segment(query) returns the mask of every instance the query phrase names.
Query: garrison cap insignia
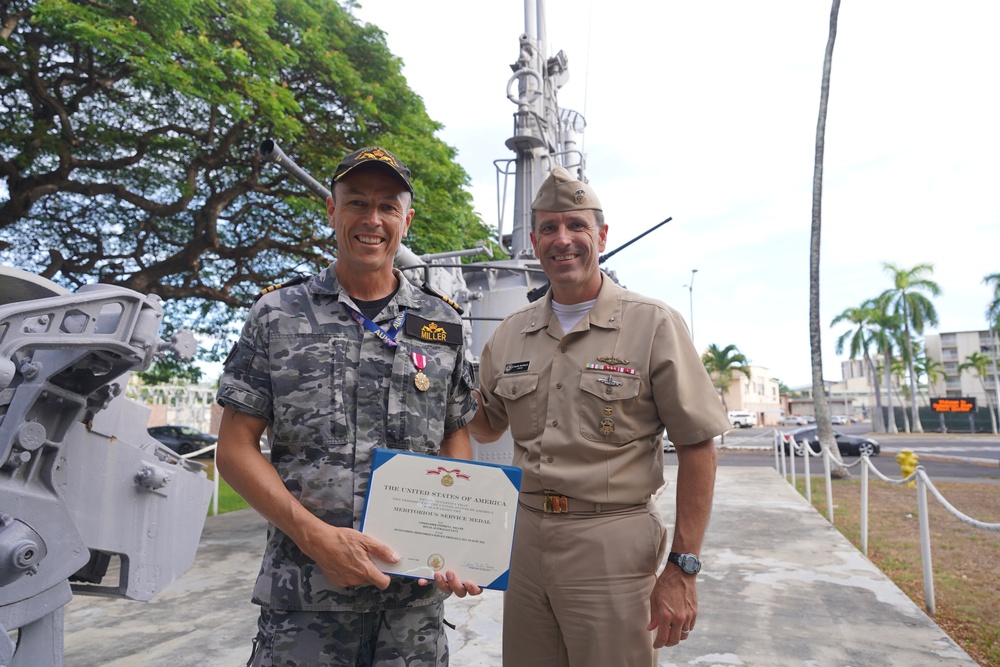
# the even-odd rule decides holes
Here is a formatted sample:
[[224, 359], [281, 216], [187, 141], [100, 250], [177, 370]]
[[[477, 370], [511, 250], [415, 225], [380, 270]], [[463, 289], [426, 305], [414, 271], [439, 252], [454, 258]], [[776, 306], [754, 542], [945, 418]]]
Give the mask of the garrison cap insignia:
[[580, 189], [574, 193], [574, 199], [575, 203], [579, 205], [583, 203], [585, 199], [585, 194], [586, 194], [584, 190]]
[[460, 345], [463, 341], [463, 333], [461, 324], [445, 322], [438, 322], [419, 317], [411, 313], [406, 317], [405, 328], [406, 334], [424, 341], [453, 345]]

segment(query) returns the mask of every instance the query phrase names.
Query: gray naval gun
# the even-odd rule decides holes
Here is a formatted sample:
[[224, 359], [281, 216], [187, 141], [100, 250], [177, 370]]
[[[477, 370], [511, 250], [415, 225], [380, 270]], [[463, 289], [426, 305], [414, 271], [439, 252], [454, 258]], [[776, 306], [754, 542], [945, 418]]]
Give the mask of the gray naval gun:
[[168, 342], [158, 336], [164, 313], [159, 298], [112, 285], [85, 285], [73, 294], [52, 282], [18, 269], [0, 267], [0, 667], [56, 667], [63, 664], [63, 608], [75, 593], [149, 601], [192, 565], [214, 487], [203, 465], [181, 457], [146, 433], [150, 409], [122, 395], [130, 372], [147, 368], [155, 357], [171, 352], [188, 359], [196, 349], [193, 334], [183, 331]]

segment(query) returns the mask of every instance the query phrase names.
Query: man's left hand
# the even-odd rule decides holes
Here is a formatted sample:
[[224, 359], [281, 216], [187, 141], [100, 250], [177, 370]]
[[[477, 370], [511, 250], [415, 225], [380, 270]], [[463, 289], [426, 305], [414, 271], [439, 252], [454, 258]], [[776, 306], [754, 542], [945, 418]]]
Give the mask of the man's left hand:
[[657, 579], [650, 597], [651, 607], [651, 618], [646, 630], [651, 631], [656, 630], [654, 641], [654, 648], [660, 648], [664, 646], [675, 646], [681, 641], [688, 638], [689, 633], [694, 630], [697, 614], [696, 575], [685, 574], [675, 566], [668, 564], [661, 575]]

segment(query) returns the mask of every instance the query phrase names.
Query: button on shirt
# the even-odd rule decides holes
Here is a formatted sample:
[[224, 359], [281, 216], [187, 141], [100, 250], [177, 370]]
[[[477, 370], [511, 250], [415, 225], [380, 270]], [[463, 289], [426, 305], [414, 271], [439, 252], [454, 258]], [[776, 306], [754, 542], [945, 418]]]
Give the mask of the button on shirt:
[[591, 311], [565, 336], [551, 306], [551, 291], [541, 300], [516, 311], [497, 328], [482, 351], [479, 383], [491, 427], [501, 430], [509, 426], [515, 443], [514, 463], [523, 469], [522, 492], [548, 491], [595, 503], [643, 504], [663, 484], [662, 434], [664, 426], [677, 446], [705, 441], [731, 428], [718, 395], [692, 343], [682, 316], [675, 310], [657, 300], [626, 290], [604, 275], [601, 291]]

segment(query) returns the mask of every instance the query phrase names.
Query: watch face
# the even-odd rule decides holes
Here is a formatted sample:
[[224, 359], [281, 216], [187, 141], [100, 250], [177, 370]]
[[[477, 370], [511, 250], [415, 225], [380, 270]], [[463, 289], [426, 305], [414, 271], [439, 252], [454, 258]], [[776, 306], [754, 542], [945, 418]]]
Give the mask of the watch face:
[[701, 568], [701, 564], [698, 558], [690, 554], [681, 554], [678, 559], [678, 566], [685, 572], [689, 574], [697, 574]]

